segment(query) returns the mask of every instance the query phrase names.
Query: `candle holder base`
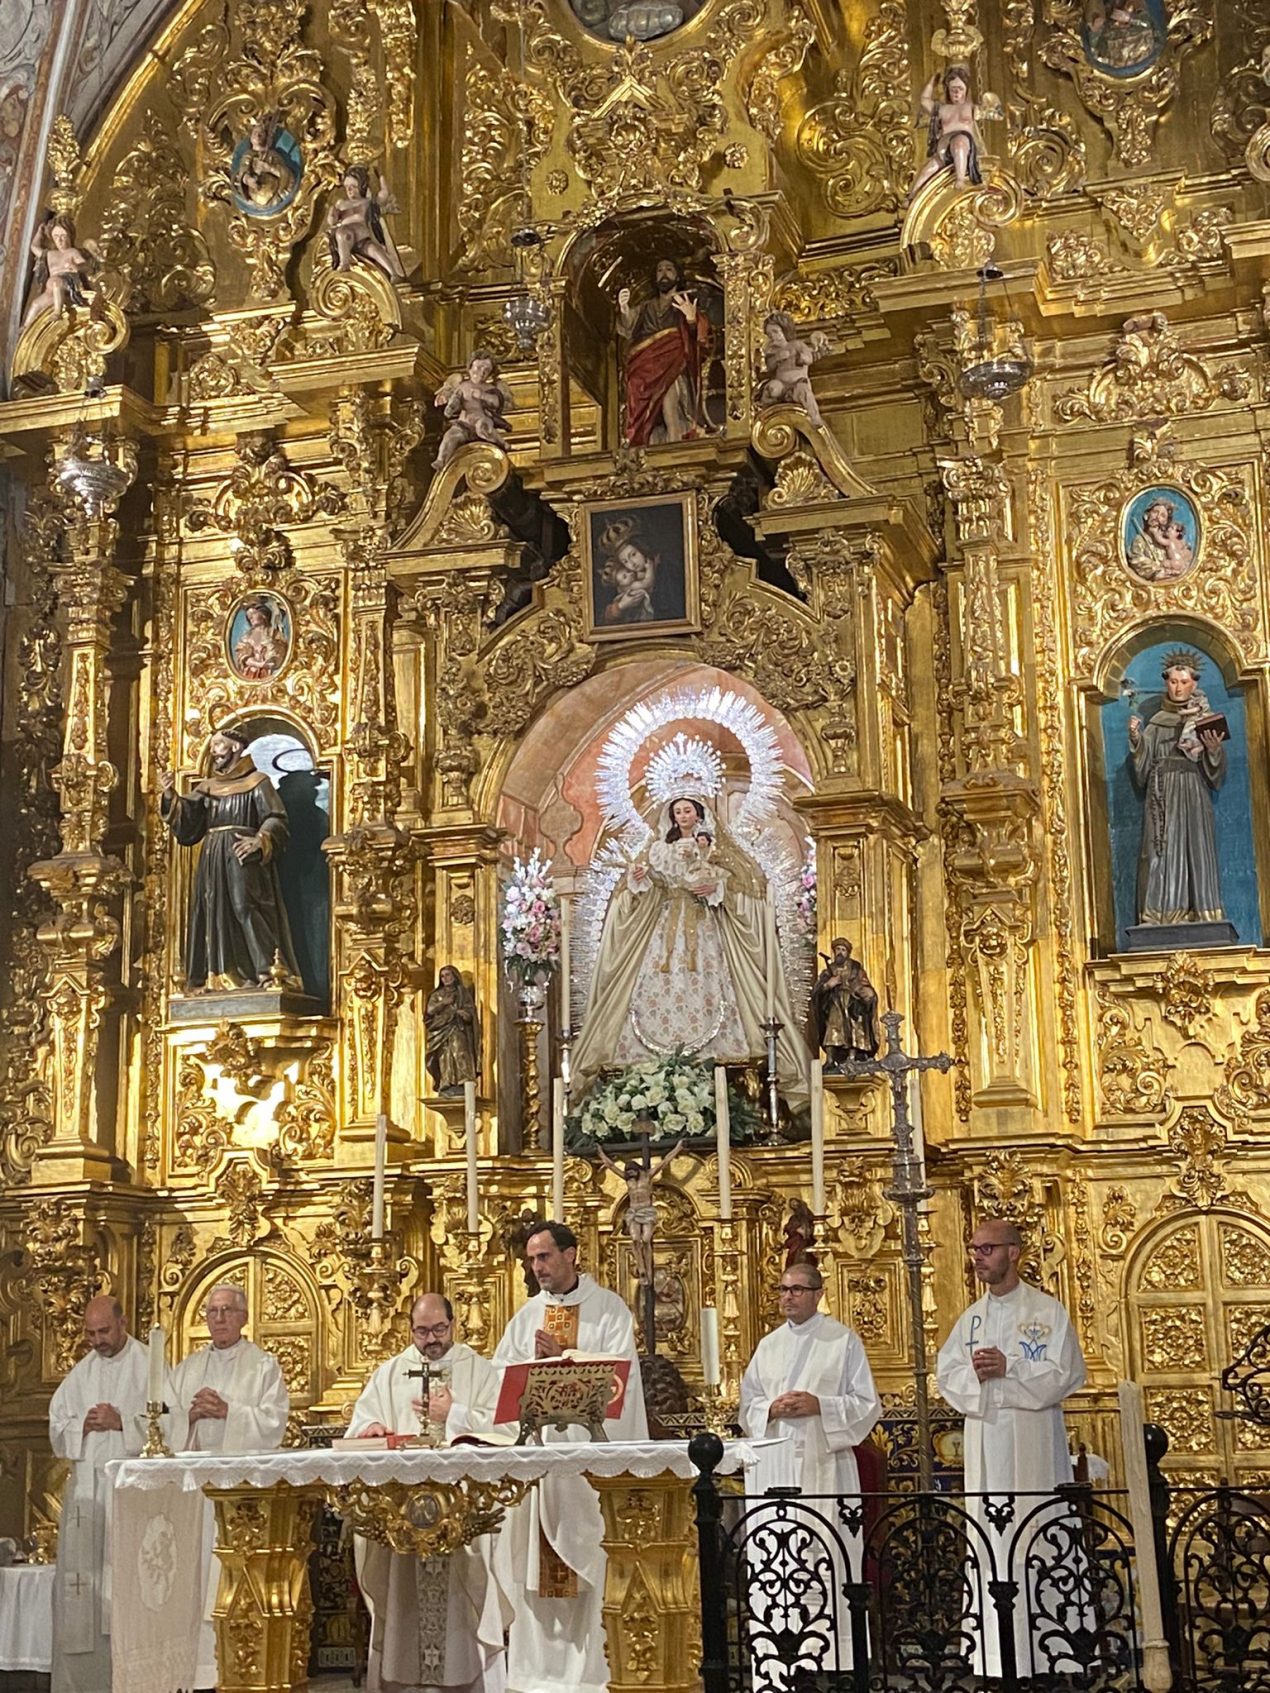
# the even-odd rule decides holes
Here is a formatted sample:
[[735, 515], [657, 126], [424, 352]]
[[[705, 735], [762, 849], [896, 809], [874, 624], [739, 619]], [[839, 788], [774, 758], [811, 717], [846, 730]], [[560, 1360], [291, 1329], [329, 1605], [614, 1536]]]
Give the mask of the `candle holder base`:
[[146, 1405], [147, 1429], [147, 1439], [140, 1453], [141, 1458], [171, 1458], [173, 1454], [164, 1439], [161, 1426], [161, 1419], [165, 1408], [162, 1402], [148, 1401]]

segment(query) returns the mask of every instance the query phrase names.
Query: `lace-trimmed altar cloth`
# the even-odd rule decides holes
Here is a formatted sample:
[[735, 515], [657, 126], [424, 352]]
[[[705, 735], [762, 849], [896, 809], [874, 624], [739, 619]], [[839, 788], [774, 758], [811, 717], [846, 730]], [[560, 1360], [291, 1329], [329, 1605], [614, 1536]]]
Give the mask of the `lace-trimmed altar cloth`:
[[[294, 1487], [316, 1487], [361, 1481], [372, 1485], [395, 1481], [409, 1484], [509, 1477], [535, 1482], [549, 1473], [647, 1479], [670, 1473], [692, 1482], [698, 1474], [683, 1442], [557, 1443], [543, 1447], [374, 1450], [286, 1449], [260, 1454], [187, 1453], [164, 1459], [125, 1459], [111, 1464], [116, 1557], [123, 1556], [130, 1571], [139, 1556], [152, 1567], [145, 1582], [133, 1579], [116, 1583], [112, 1624], [114, 1670], [113, 1693], [173, 1693], [191, 1686], [201, 1593], [199, 1557], [182, 1553], [198, 1546], [202, 1488], [249, 1487], [267, 1489], [284, 1482]], [[758, 1441], [728, 1441], [718, 1473], [749, 1469], [757, 1460]], [[183, 1530], [175, 1527], [182, 1508], [191, 1513]]]

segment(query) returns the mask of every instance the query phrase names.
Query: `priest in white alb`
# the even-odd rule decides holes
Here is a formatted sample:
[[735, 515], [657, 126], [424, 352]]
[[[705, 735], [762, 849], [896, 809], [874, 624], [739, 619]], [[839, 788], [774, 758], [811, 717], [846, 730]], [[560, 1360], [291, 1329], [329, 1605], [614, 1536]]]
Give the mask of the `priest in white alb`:
[[[805, 1495], [828, 1497], [860, 1494], [860, 1480], [853, 1448], [865, 1439], [879, 1419], [881, 1407], [863, 1345], [855, 1331], [819, 1310], [824, 1285], [820, 1270], [811, 1262], [797, 1261], [785, 1268], [779, 1287], [780, 1307], [787, 1321], [760, 1341], [741, 1381], [741, 1429], [754, 1439], [779, 1442], [762, 1447], [746, 1490], [756, 1496], [775, 1486], [800, 1488]], [[845, 1544], [846, 1559], [834, 1533], [826, 1530], [816, 1567], [825, 1580], [827, 1607], [815, 1624], [822, 1638], [803, 1641], [803, 1651], [814, 1656], [818, 1671], [835, 1672], [852, 1666], [851, 1617], [843, 1592], [843, 1582], [862, 1580], [862, 1537], [843, 1528], [831, 1506], [819, 1505]], [[784, 1689], [788, 1678], [767, 1652], [768, 1630], [778, 1626], [754, 1584], [749, 1595], [755, 1625], [751, 1634], [755, 1687]]]
[[[211, 1344], [187, 1357], [169, 1373], [168, 1402], [171, 1414], [171, 1443], [174, 1451], [241, 1453], [274, 1451], [282, 1444], [289, 1410], [289, 1396], [277, 1358], [242, 1336], [249, 1313], [244, 1290], [225, 1282], [210, 1289], [204, 1313]], [[204, 1548], [205, 1596], [195, 1679], [196, 1688], [213, 1688], [218, 1680], [212, 1614], [218, 1591], [220, 1564], [214, 1553], [215, 1533], [214, 1507], [209, 1499], [204, 1508]]]
[[[492, 1543], [486, 1535], [450, 1555], [424, 1559], [392, 1552], [385, 1544], [356, 1539], [357, 1575], [372, 1618], [366, 1693], [502, 1693], [505, 1683], [504, 1635], [511, 1613], [491, 1572]], [[428, 1292], [415, 1301], [411, 1314], [411, 1345], [376, 1369], [353, 1409], [348, 1429], [349, 1437], [420, 1433], [426, 1421], [444, 1426], [447, 1439], [491, 1431], [499, 1373], [471, 1347], [453, 1340], [453, 1308], [444, 1296]], [[426, 1373], [428, 1404], [422, 1400]]]
[[[602, 1614], [606, 1562], [599, 1498], [584, 1476], [545, 1478], [522, 1505], [509, 1512], [498, 1545], [496, 1564], [513, 1599], [514, 1615], [508, 1642], [508, 1688], [514, 1693], [607, 1693], [609, 1677]], [[632, 1315], [622, 1299], [576, 1269], [577, 1237], [565, 1224], [550, 1221], [528, 1238], [525, 1258], [541, 1289], [510, 1320], [493, 1358], [496, 1366], [558, 1356], [569, 1350], [629, 1360], [630, 1370], [619, 1416], [606, 1420], [608, 1439], [627, 1441], [648, 1439]], [[584, 1439], [583, 1430], [543, 1430], [544, 1441]]]
[[[964, 1416], [964, 1481], [967, 1494], [1044, 1494], [1074, 1479], [1061, 1402], [1085, 1385], [1085, 1362], [1066, 1310], [1058, 1300], [1021, 1280], [1018, 1269], [1023, 1240], [1013, 1224], [990, 1218], [976, 1228], [969, 1248], [975, 1274], [987, 1291], [963, 1313], [939, 1352], [936, 1383], [944, 1399]], [[1062, 1628], [1083, 1626], [1082, 1606], [1075, 1602], [1057, 1622], [1038, 1626], [1034, 1641], [1028, 1613], [1036, 1610], [1035, 1572], [1032, 1598], [1026, 1590], [1028, 1548], [1045, 1522], [1067, 1517], [1071, 1513], [1060, 1503], [1016, 1537], [1019, 1521], [1041, 1502], [1034, 1498], [1019, 1499], [1011, 1522], [988, 1519], [982, 1500], [970, 1498], [966, 1508], [997, 1549], [998, 1574], [1020, 1584], [1013, 1610], [1017, 1675], [1076, 1674], [1082, 1666], [1061, 1656]], [[985, 1571], [973, 1582], [982, 1597], [982, 1621], [977, 1657], [981, 1676], [1002, 1675], [1000, 1645]]]
[[110, 1693], [112, 1676], [110, 1630], [111, 1568], [107, 1530], [112, 1489], [104, 1467], [111, 1461], [138, 1454], [144, 1443], [144, 1417], [147, 1394], [148, 1348], [129, 1336], [121, 1305], [109, 1295], [91, 1298], [84, 1312], [84, 1336], [90, 1349], [55, 1390], [49, 1409], [50, 1440], [54, 1454], [73, 1465], [63, 1498], [52, 1603], [51, 1693]]

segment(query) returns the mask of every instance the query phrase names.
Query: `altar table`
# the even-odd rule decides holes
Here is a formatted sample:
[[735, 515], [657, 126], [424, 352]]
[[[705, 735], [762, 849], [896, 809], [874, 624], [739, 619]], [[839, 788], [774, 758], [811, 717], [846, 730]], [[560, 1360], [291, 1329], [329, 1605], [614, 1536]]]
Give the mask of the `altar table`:
[[[697, 1472], [680, 1442], [608, 1442], [523, 1447], [377, 1450], [290, 1449], [259, 1455], [187, 1454], [165, 1459], [127, 1459], [108, 1466], [114, 1481], [113, 1529], [116, 1554], [112, 1608], [116, 1693], [173, 1693], [189, 1624], [188, 1557], [169, 1558], [166, 1602], [160, 1610], [144, 1598], [145, 1548], [154, 1544], [153, 1520], [161, 1497], [165, 1524], [182, 1511], [183, 1498], [202, 1490], [215, 1504], [222, 1577], [215, 1611], [220, 1693], [287, 1693], [306, 1684], [312, 1604], [307, 1583], [314, 1524], [324, 1503], [346, 1518], [357, 1532], [420, 1556], [447, 1552], [501, 1526], [503, 1515], [546, 1475], [585, 1475], [600, 1497], [608, 1561], [603, 1605], [612, 1693], [693, 1693], [699, 1686], [700, 1628], [692, 1483]], [[747, 1468], [757, 1456], [750, 1442], [727, 1441], [719, 1474]], [[152, 1638], [170, 1613], [175, 1633], [168, 1642]], [[118, 1562], [120, 1551], [138, 1561], [136, 1578]], [[185, 1539], [164, 1530], [164, 1544]]]

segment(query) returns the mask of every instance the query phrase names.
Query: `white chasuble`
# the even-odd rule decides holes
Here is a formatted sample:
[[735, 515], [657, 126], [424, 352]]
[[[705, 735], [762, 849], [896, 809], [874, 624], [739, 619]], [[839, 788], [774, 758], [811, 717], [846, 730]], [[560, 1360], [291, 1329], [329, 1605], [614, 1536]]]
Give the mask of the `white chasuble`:
[[[111, 1567], [108, 1527], [112, 1490], [104, 1469], [109, 1462], [138, 1454], [143, 1444], [149, 1348], [129, 1336], [118, 1353], [108, 1359], [92, 1351], [75, 1365], [54, 1393], [49, 1410], [50, 1442], [55, 1456], [71, 1461], [72, 1471], [64, 1491], [53, 1596], [53, 1644], [51, 1687], [57, 1693], [111, 1693], [110, 1619]], [[100, 1402], [115, 1406], [124, 1429], [84, 1433], [85, 1414]]]
[[[508, 1644], [508, 1686], [512, 1693], [607, 1693], [609, 1676], [602, 1613], [607, 1556], [603, 1546], [603, 1522], [597, 1495], [585, 1477], [546, 1477], [523, 1503], [508, 1513], [495, 1558], [506, 1589], [513, 1595], [514, 1613]], [[493, 1358], [495, 1366], [534, 1360], [536, 1332], [541, 1328], [566, 1337], [574, 1350], [630, 1360], [631, 1366], [621, 1416], [605, 1422], [610, 1440], [646, 1440], [647, 1427], [632, 1316], [623, 1299], [582, 1274], [575, 1289], [564, 1295], [538, 1293], [510, 1320]], [[568, 1441], [580, 1438], [581, 1430], [544, 1430], [544, 1441]], [[558, 1566], [570, 1575], [575, 1596], [560, 1595], [555, 1579]]]
[[[845, 1581], [862, 1579], [862, 1536], [843, 1527], [832, 1499], [860, 1492], [858, 1469], [853, 1450], [877, 1424], [881, 1408], [863, 1345], [855, 1331], [820, 1312], [801, 1324], [787, 1323], [761, 1340], [742, 1380], [740, 1418], [743, 1432], [755, 1439], [784, 1437], [778, 1445], [762, 1448], [746, 1492], [759, 1494], [773, 1487], [799, 1487], [804, 1495], [820, 1498], [810, 1508], [827, 1518], [816, 1563], [827, 1594], [824, 1610], [810, 1621], [808, 1647], [822, 1671], [835, 1671], [852, 1667], [851, 1615], [842, 1590]], [[763, 1646], [766, 1631], [780, 1625], [756, 1583], [750, 1587], [755, 1689], [781, 1690], [787, 1685], [788, 1671], [768, 1658]], [[820, 1402], [819, 1414], [800, 1418], [770, 1418], [771, 1402], [791, 1391], [811, 1392]]]
[[[447, 1557], [421, 1559], [392, 1552], [386, 1545], [357, 1537], [355, 1543], [356, 1571], [372, 1620], [366, 1693], [430, 1693], [441, 1689], [480, 1693], [501, 1693], [506, 1684], [504, 1638], [511, 1610], [492, 1572], [492, 1536], [483, 1536]], [[418, 1434], [421, 1429], [422, 1357], [413, 1345], [377, 1368], [355, 1405], [348, 1431], [351, 1436], [376, 1423], [398, 1434]], [[448, 1367], [448, 1385], [453, 1401], [446, 1425], [447, 1438], [491, 1429], [500, 1373], [470, 1347], [456, 1342], [437, 1364]]]
[[[229, 1348], [209, 1346], [187, 1357], [169, 1372], [168, 1402], [171, 1409], [171, 1441], [174, 1451], [243, 1453], [275, 1451], [283, 1442], [289, 1409], [289, 1395], [276, 1357], [243, 1338]], [[220, 1565], [215, 1555], [215, 1509], [208, 1499], [203, 1512], [204, 1572], [204, 1600], [195, 1686], [208, 1689], [217, 1683], [215, 1637], [212, 1615], [219, 1585]], [[206, 1386], [225, 1399], [230, 1407], [225, 1418], [200, 1418], [190, 1425], [187, 1412], [195, 1396]]]
[[[1074, 1479], [1061, 1403], [1084, 1385], [1087, 1369], [1065, 1308], [1054, 1298], [1023, 1282], [1003, 1297], [988, 1292], [965, 1311], [939, 1352], [936, 1383], [944, 1399], [964, 1416], [964, 1471], [966, 1493], [1046, 1493]], [[1047, 1522], [1068, 1515], [1061, 1505], [1037, 1518], [1030, 1530], [1013, 1540], [1020, 1519], [1040, 1503], [1036, 1498], [1020, 1500], [1012, 1522], [1000, 1529], [988, 1520], [983, 1500], [968, 1499], [967, 1510], [992, 1541], [1000, 1564], [1012, 1540], [1011, 1567], [998, 1573], [1021, 1584], [1013, 1611], [1018, 1675], [1077, 1672], [1073, 1660], [1054, 1659], [1042, 1650], [1042, 1640], [1056, 1640], [1053, 1630], [1029, 1627], [1028, 1612], [1036, 1608], [1037, 1594], [1024, 1590], [1027, 1550]], [[986, 1592], [986, 1570], [980, 1583], [985, 1605], [980, 1674], [1000, 1675], [1000, 1653], [996, 1621]], [[1007, 1358], [1005, 1377], [979, 1382], [971, 1361], [974, 1351], [995, 1346]], [[1070, 1607], [1064, 1626], [1080, 1626], [1079, 1607]]]

